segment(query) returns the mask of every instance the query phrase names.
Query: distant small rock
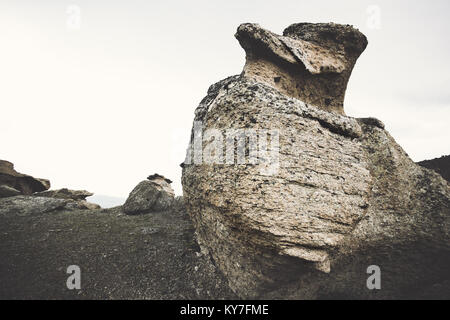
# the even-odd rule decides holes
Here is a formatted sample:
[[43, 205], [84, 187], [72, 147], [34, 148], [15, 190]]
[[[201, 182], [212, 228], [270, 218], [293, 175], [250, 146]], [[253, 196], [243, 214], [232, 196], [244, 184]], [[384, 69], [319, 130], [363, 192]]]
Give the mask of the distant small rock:
[[95, 210], [102, 209], [102, 207], [101, 206], [97, 204], [91, 203], [85, 200], [79, 200], [77, 201], [73, 201], [69, 203], [66, 207], [67, 209], [74, 210]]
[[155, 174], [148, 177], [148, 179], [141, 182], [134, 188], [123, 206], [123, 211], [128, 214], [140, 214], [153, 211], [163, 211], [169, 209], [174, 201], [175, 197], [174, 191], [170, 185], [171, 181], [158, 174]]
[[13, 188], [17, 190], [22, 194], [26, 195], [30, 195], [34, 193], [44, 191], [50, 189], [50, 181], [45, 179], [39, 179], [28, 175], [22, 174], [16, 171], [14, 167], [13, 163], [4, 160], [0, 160], [0, 185], [5, 185], [9, 187]]
[[72, 190], [65, 188], [62, 189], [54, 190], [50, 190], [41, 192], [34, 194], [37, 196], [48, 197], [62, 199], [83, 200], [93, 195], [94, 194], [85, 190]]
[[72, 200], [75, 202], [69, 206], [74, 209], [86, 209], [93, 210], [100, 209], [101, 206], [86, 201], [86, 198], [94, 194], [90, 192], [85, 190], [72, 190], [65, 188], [61, 189], [44, 191], [43, 192], [35, 193], [34, 196], [45, 197], [60, 199]]

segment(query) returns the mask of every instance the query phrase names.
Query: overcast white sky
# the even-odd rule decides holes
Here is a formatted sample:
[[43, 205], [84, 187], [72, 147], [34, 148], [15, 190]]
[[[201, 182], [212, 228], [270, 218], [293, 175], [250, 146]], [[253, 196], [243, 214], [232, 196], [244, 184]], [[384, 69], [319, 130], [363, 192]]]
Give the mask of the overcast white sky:
[[[290, 24], [298, 22], [334, 22], [354, 25], [369, 37], [369, 45], [357, 63], [350, 81], [345, 102], [346, 113], [351, 116], [374, 116], [384, 121], [388, 130], [415, 161], [450, 154], [449, 131], [450, 108], [449, 71], [450, 0], [408, 1], [319, 1], [242, 1], [140, 1], [136, 0], [118, 1], [40, 1], [0, 0], [0, 159], [11, 160], [19, 171], [51, 180], [53, 188], [87, 189], [98, 194], [126, 197], [136, 184], [150, 174], [158, 172], [172, 179], [177, 193], [181, 194], [181, 169], [178, 165], [183, 161], [195, 109], [211, 84], [228, 76], [242, 72], [245, 54], [233, 36], [237, 27], [242, 22], [255, 22], [278, 34]], [[379, 25], [370, 8], [371, 4], [379, 7], [380, 13]], [[74, 18], [78, 7], [81, 11], [79, 29]]]

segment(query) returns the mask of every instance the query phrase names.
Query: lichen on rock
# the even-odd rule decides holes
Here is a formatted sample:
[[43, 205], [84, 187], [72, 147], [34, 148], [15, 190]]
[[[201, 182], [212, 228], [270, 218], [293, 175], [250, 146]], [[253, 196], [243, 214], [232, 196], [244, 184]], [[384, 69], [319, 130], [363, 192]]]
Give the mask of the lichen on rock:
[[[429, 257], [448, 257], [450, 252], [450, 191], [448, 183], [441, 177], [415, 164], [389, 134], [380, 120], [372, 118], [357, 119], [344, 115], [343, 104], [346, 86], [355, 62], [368, 43], [365, 36], [352, 27], [333, 24], [293, 24], [279, 36], [254, 24], [242, 24], [235, 35], [248, 55], [243, 73], [212, 85], [196, 110], [193, 130], [182, 177], [185, 205], [194, 223], [199, 244], [209, 251], [218, 268], [224, 273], [233, 291], [243, 298], [317, 298], [337, 295], [356, 298], [394, 298], [417, 297], [438, 281], [443, 281], [450, 263], [450, 258], [441, 258], [430, 267]], [[383, 265], [384, 275], [391, 282], [379, 292], [369, 291], [365, 285], [366, 269], [371, 264]], [[231, 150], [233, 162], [205, 162], [212, 149], [217, 159], [226, 159]], [[275, 142], [277, 146], [275, 158], [269, 152], [260, 157], [261, 147]], [[232, 146], [224, 145], [230, 132], [243, 132], [243, 140], [231, 138]], [[267, 172], [268, 161], [277, 161], [277, 170]], [[407, 279], [416, 279], [420, 285], [410, 285]], [[252, 145], [250, 133], [256, 134], [256, 144]], [[277, 131], [276, 141], [266, 133]], [[200, 154], [201, 163], [191, 160]]]

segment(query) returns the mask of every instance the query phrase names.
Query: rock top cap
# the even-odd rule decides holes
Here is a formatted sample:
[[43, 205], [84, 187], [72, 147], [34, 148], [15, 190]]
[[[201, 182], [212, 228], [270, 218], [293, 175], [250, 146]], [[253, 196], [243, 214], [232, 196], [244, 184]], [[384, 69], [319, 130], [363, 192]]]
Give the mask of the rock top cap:
[[172, 180], [169, 179], [159, 174], [155, 173], [155, 174], [148, 176], [147, 179], [151, 181], [158, 180], [163, 180], [170, 184], [172, 183]]
[[241, 45], [246, 52], [246, 64], [242, 74], [257, 81], [266, 83], [276, 88], [284, 94], [294, 97], [328, 111], [343, 114], [343, 102], [348, 81], [357, 59], [367, 46], [367, 39], [361, 32], [349, 25], [343, 25], [332, 23], [300, 23], [294, 24], [285, 29], [282, 35], [278, 35], [253, 23], [244, 23], [239, 26], [235, 35]]

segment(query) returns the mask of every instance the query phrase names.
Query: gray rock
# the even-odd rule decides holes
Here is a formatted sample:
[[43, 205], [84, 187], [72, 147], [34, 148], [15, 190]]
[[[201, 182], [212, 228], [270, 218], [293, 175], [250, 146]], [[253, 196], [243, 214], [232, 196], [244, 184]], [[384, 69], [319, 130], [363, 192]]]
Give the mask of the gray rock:
[[54, 211], [65, 208], [71, 201], [70, 200], [58, 199], [44, 197], [26, 196], [21, 195], [19, 196], [9, 197], [0, 199], [0, 216], [6, 216], [4, 217], [15, 216], [26, 216], [39, 215], [45, 213]]
[[86, 198], [92, 196], [93, 193], [83, 190], [72, 190], [65, 188], [62, 189], [45, 191], [33, 194], [34, 196], [55, 198], [57, 199], [61, 199], [74, 200], [74, 203], [72, 203], [68, 206], [74, 209], [87, 209], [91, 210], [102, 209], [98, 204], [91, 203], [85, 200]]
[[137, 185], [130, 194], [123, 206], [124, 212], [128, 214], [139, 214], [154, 211], [164, 211], [170, 208], [175, 198], [173, 190], [170, 185], [169, 180], [159, 175], [153, 175], [148, 178], [152, 180], [144, 180]]
[[0, 185], [0, 198], [9, 197], [19, 195], [21, 194], [20, 191], [16, 190], [16, 189], [6, 185]]
[[[295, 42], [265, 31], [254, 25], [244, 25], [239, 28], [237, 37], [247, 53], [247, 63], [242, 75], [228, 78], [212, 86], [196, 110], [195, 121], [202, 126], [201, 136], [193, 129], [182, 176], [184, 202], [194, 224], [200, 245], [209, 251], [219, 269], [224, 273], [233, 291], [243, 298], [272, 298], [313, 299], [330, 297], [367, 299], [418, 298], [425, 292], [436, 294], [435, 298], [450, 298], [446, 280], [450, 262], [450, 186], [441, 176], [415, 164], [376, 119], [357, 119], [343, 115], [341, 104], [353, 64], [366, 45], [365, 37], [348, 26], [300, 24], [285, 29], [284, 36], [302, 41]], [[212, 148], [214, 142], [227, 141], [228, 134], [247, 128], [246, 134], [256, 133], [259, 147], [256, 157], [249, 139], [243, 145], [244, 160], [239, 163], [239, 141], [230, 148]], [[311, 89], [308, 98], [288, 92], [295, 80], [288, 79], [279, 86], [273, 82], [273, 76], [284, 77], [279, 71], [297, 75], [294, 59], [312, 75], [298, 87]], [[368, 290], [366, 269], [371, 265], [381, 266], [383, 278], [383, 290]], [[210, 157], [211, 150], [226, 158], [229, 150], [233, 152], [232, 163], [205, 161], [222, 157]], [[321, 103], [323, 87], [330, 91], [327, 97], [334, 100], [329, 109]], [[311, 66], [294, 54], [294, 45], [308, 57]], [[316, 60], [323, 63], [323, 53], [331, 62], [322, 68], [313, 69]], [[206, 134], [209, 129], [219, 134], [213, 140]], [[261, 149], [261, 139], [275, 151]], [[319, 55], [317, 50], [303, 50], [316, 46], [324, 47]], [[329, 83], [333, 78], [338, 82], [336, 89]], [[202, 156], [202, 163], [194, 161], [197, 154]], [[263, 134], [265, 130], [272, 130], [269, 136]], [[437, 292], [429, 288], [444, 288]]]
[[49, 190], [41, 192], [36, 193], [33, 195], [43, 197], [48, 197], [62, 199], [82, 200], [86, 200], [86, 198], [91, 196], [94, 194], [93, 193], [83, 190], [72, 190], [65, 188], [61, 189], [55, 190]]

